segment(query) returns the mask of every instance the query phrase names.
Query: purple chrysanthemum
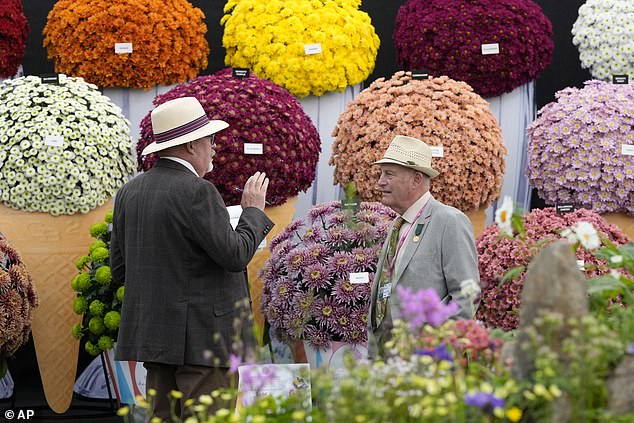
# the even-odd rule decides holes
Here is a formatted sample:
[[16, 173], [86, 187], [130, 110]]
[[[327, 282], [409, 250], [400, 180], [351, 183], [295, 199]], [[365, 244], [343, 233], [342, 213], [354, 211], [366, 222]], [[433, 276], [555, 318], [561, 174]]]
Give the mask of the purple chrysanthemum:
[[350, 253], [346, 252], [335, 252], [327, 261], [327, 265], [330, 270], [334, 276], [341, 277], [347, 277], [352, 270], [353, 266], [353, 258]]
[[336, 211], [341, 209], [341, 203], [337, 201], [333, 201], [316, 205], [308, 213], [308, 217], [311, 223], [317, 223], [324, 224], [323, 217], [331, 214]]
[[319, 289], [323, 289], [329, 286], [332, 282], [330, 278], [330, 273], [327, 267], [320, 263], [314, 263], [302, 269], [303, 283], [309, 288]]
[[350, 305], [362, 298], [364, 294], [367, 294], [367, 292], [363, 291], [363, 286], [367, 286], [369, 284], [352, 284], [348, 278], [340, 278], [336, 280], [332, 290], [333, 296], [335, 300], [338, 304], [346, 304]]
[[327, 327], [333, 327], [336, 319], [335, 312], [336, 305], [334, 299], [331, 297], [326, 297], [322, 298], [317, 298], [314, 302], [311, 308], [311, 313], [315, 318], [322, 328]]
[[314, 348], [319, 349], [326, 349], [330, 347], [331, 338], [329, 334], [323, 329], [311, 324], [308, 324], [305, 329], [305, 335], [309, 342]]

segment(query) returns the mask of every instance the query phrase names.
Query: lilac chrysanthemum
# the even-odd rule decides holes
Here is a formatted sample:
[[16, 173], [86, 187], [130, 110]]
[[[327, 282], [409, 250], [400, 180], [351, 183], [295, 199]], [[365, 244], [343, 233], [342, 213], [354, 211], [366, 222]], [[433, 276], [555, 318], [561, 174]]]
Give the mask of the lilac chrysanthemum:
[[373, 248], [356, 248], [351, 251], [352, 261], [352, 272], [361, 272], [369, 268], [375, 269], [375, 265], [373, 268], [373, 264], [376, 264], [377, 259], [376, 250]]
[[338, 304], [352, 304], [362, 298], [364, 294], [368, 293], [362, 288], [370, 284], [352, 284], [348, 278], [339, 278], [335, 283], [332, 290], [333, 296], [335, 300]]
[[330, 328], [334, 326], [336, 317], [335, 312], [336, 305], [334, 299], [331, 297], [326, 297], [322, 298], [319, 298], [315, 300], [311, 308], [311, 313], [315, 318], [321, 327]]
[[315, 243], [320, 242], [325, 235], [324, 231], [318, 226], [314, 225], [311, 227], [307, 228], [302, 237], [302, 241], [306, 243], [310, 242]]
[[324, 265], [320, 263], [314, 263], [302, 269], [302, 275], [304, 284], [309, 288], [319, 289], [323, 289], [327, 287], [332, 283], [330, 279], [330, 274], [328, 268]]
[[324, 330], [314, 325], [311, 324], [306, 326], [305, 331], [305, 335], [309, 342], [314, 348], [319, 349], [325, 349], [330, 347], [331, 338], [329, 334]]
[[308, 212], [308, 217], [311, 222], [318, 222], [325, 223], [320, 220], [324, 217], [328, 215], [341, 208], [341, 203], [337, 201], [328, 202], [316, 205]]
[[327, 260], [328, 266], [331, 270], [333, 275], [338, 276], [346, 276], [352, 271], [353, 265], [353, 258], [351, 254], [347, 252], [336, 252]]

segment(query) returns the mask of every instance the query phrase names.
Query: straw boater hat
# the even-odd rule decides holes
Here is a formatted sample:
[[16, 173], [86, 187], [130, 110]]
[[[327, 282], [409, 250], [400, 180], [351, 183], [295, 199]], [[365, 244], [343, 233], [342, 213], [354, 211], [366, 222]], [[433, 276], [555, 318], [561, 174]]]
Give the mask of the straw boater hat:
[[382, 164], [389, 163], [396, 164], [419, 171], [427, 175], [431, 178], [435, 178], [439, 173], [431, 167], [432, 157], [431, 150], [429, 146], [418, 139], [406, 136], [398, 135], [391, 142], [382, 159], [373, 163], [376, 164]]
[[216, 133], [228, 127], [228, 123], [221, 120], [208, 120], [204, 110], [196, 98], [192, 97], [182, 97], [164, 103], [155, 108], [151, 113], [151, 120], [155, 141], [144, 148], [142, 155], [145, 155], [178, 145], [193, 141]]

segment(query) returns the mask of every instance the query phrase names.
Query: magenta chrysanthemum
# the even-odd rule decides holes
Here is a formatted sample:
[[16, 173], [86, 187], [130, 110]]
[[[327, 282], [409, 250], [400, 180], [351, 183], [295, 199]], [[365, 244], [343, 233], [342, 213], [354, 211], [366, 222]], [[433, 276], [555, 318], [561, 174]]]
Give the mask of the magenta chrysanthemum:
[[634, 145], [634, 85], [619, 85], [598, 81], [587, 81], [583, 89], [566, 88], [556, 93], [557, 101], [548, 104], [538, 112], [539, 116], [528, 128], [530, 138], [528, 150], [530, 159], [527, 171], [531, 184], [537, 188], [539, 195], [547, 204], [570, 203], [599, 213], [610, 212], [623, 212], [634, 216], [634, 156], [624, 154], [623, 145]]
[[[397, 15], [393, 38], [397, 54], [397, 61], [407, 70], [425, 69], [435, 76], [446, 75], [454, 79], [464, 81], [473, 87], [476, 92], [485, 97], [497, 96], [537, 78], [538, 74], [550, 64], [554, 45], [552, 39], [552, 25], [539, 6], [530, 0], [408, 0], [400, 8]], [[483, 45], [497, 44], [499, 52], [495, 54], [483, 54]]]
[[[629, 241], [616, 225], [609, 224], [597, 214], [589, 210], [581, 209], [569, 214], [557, 214], [554, 208], [534, 210], [525, 216], [523, 224], [526, 232], [525, 236], [516, 234], [511, 238], [501, 236], [501, 231], [497, 225], [491, 225], [478, 237], [476, 244], [479, 260], [479, 267], [482, 290], [480, 296], [480, 304], [476, 315], [477, 319], [482, 320], [487, 326], [510, 330], [517, 328], [519, 321], [520, 296], [525, 276], [525, 270], [515, 279], [499, 284], [502, 277], [513, 268], [527, 265], [540, 250], [561, 237], [558, 231], [569, 228], [580, 221], [590, 222], [601, 233], [617, 245], [621, 245]], [[591, 253], [580, 247], [577, 251], [577, 258], [586, 264], [585, 277], [590, 278], [609, 272], [607, 262], [598, 259]]]
[[3, 0], [0, 4], [0, 78], [13, 77], [17, 72], [21, 61], [24, 55], [26, 46], [26, 41], [29, 30], [29, 26], [26, 17], [25, 17], [21, 0]]
[[[234, 188], [242, 188], [248, 178], [256, 171], [264, 171], [271, 181], [267, 193], [267, 200], [273, 205], [277, 205], [309, 188], [314, 179], [320, 150], [320, 140], [318, 132], [299, 102], [287, 91], [271, 82], [252, 75], [244, 78], [233, 78], [230, 70], [226, 69], [212, 75], [199, 77], [177, 86], [153, 101], [157, 106], [171, 99], [192, 96], [198, 99], [210, 119], [220, 119], [229, 123], [229, 128], [219, 133], [214, 140], [217, 145], [214, 170], [204, 177], [215, 184], [227, 205], [240, 204], [241, 194]], [[154, 141], [149, 114], [141, 121], [141, 138], [137, 146], [139, 168], [145, 170], [151, 168], [157, 159], [155, 153], [144, 158], [140, 154], [144, 147]], [[260, 144], [264, 154], [245, 154], [245, 144]]]
[[[324, 348], [332, 341], [343, 341], [357, 343], [366, 342], [367, 310], [369, 306], [370, 284], [374, 277], [379, 250], [385, 239], [385, 230], [377, 237], [377, 231], [369, 232], [367, 218], [371, 213], [373, 225], [387, 227], [396, 215], [392, 210], [380, 204], [361, 203], [357, 212], [344, 211], [339, 201], [314, 206], [305, 218], [294, 221], [277, 237], [272, 240], [272, 253], [261, 273], [264, 281], [263, 294], [260, 306], [277, 337], [285, 341], [305, 339], [318, 348]], [[368, 283], [351, 283], [351, 272], [368, 273]], [[365, 221], [360, 221], [358, 214], [364, 214]]]

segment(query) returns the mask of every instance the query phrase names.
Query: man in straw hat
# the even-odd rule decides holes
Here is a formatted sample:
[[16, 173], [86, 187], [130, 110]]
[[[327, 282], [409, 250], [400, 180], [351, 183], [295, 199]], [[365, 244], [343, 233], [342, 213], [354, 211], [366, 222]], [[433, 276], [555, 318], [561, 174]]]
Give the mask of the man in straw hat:
[[236, 229], [232, 228], [224, 202], [213, 184], [201, 177], [213, 168], [215, 134], [229, 126], [225, 121], [208, 119], [200, 103], [192, 96], [167, 101], [152, 111], [151, 118], [155, 141], [144, 149], [142, 155], [157, 152], [160, 158], [152, 169], [126, 183], [116, 196], [113, 220], [110, 263], [114, 282], [126, 283], [116, 353], [116, 360], [143, 361], [147, 371], [147, 389], [154, 389], [153, 414], [165, 421], [171, 421], [169, 395], [171, 389], [183, 393], [177, 415], [185, 416], [189, 412], [183, 405], [186, 399], [198, 397], [222, 386], [228, 386], [227, 366], [230, 352], [238, 355], [241, 351], [228, 351], [235, 341], [234, 321], [240, 318], [242, 343], [251, 343], [252, 332], [244, 315], [250, 313], [249, 292], [244, 271], [262, 241], [273, 225], [263, 211], [269, 181], [263, 173], [257, 172], [246, 181], [241, 202], [243, 211]]
[[469, 319], [473, 317], [474, 308], [469, 299], [461, 294], [461, 282], [470, 279], [479, 284], [479, 271], [472, 224], [462, 212], [435, 200], [429, 191], [431, 182], [439, 173], [432, 168], [431, 148], [416, 138], [398, 135], [392, 141], [382, 159], [376, 162], [381, 167], [381, 175], [377, 185], [382, 193], [382, 203], [390, 207], [399, 214], [393, 223], [379, 258], [371, 293], [371, 303], [368, 327], [370, 356], [383, 355], [383, 346], [388, 339], [394, 320], [398, 319], [401, 302], [395, 287], [410, 287], [414, 291], [433, 288], [443, 303], [455, 302], [458, 307], [454, 317]]

